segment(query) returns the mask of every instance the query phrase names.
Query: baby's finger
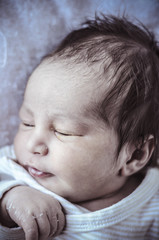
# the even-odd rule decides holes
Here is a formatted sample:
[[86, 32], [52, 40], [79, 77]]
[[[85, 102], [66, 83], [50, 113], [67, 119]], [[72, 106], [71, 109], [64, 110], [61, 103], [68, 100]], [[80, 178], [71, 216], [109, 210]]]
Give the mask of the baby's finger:
[[56, 215], [49, 216], [51, 215], [49, 214], [48, 213], [48, 217], [50, 224], [50, 232], [49, 237], [53, 237], [56, 233], [57, 232], [58, 220]]
[[50, 233], [50, 225], [49, 220], [46, 214], [47, 213], [43, 213], [43, 212], [39, 214], [36, 218], [37, 223], [39, 231], [39, 240], [43, 240], [48, 238]]
[[62, 231], [64, 229], [65, 223], [65, 218], [63, 213], [61, 212], [60, 212], [55, 216], [56, 215], [52, 216], [49, 216], [50, 225], [51, 229], [50, 230], [50, 235], [48, 236], [53, 237], [54, 235], [54, 237], [59, 235]]
[[58, 213], [57, 218], [57, 225], [56, 236], [57, 236], [64, 230], [65, 224], [65, 217], [62, 211]]
[[39, 235], [38, 232], [38, 228], [36, 220], [33, 217], [26, 220], [28, 221], [25, 221], [25, 220], [20, 223], [19, 225], [20, 227], [20, 224], [23, 229], [25, 233], [25, 239], [28, 240], [38, 240]]

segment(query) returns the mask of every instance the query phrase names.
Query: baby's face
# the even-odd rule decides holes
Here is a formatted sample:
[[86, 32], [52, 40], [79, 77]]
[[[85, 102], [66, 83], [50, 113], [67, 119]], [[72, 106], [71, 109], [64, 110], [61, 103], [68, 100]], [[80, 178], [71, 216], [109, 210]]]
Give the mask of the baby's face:
[[100, 119], [93, 115], [93, 106], [97, 105], [101, 97], [103, 87], [98, 87], [91, 73], [87, 75], [81, 70], [75, 65], [69, 69], [60, 62], [55, 63], [42, 63], [34, 72], [30, 78], [27, 86], [23, 103], [20, 112], [21, 123], [14, 142], [16, 155], [19, 162], [41, 185], [61, 196], [73, 202], [81, 203], [80, 202], [97, 198], [101, 198], [116, 191], [121, 186], [121, 181], [118, 175], [122, 162], [116, 159], [116, 153], [118, 144], [118, 140], [115, 131], [109, 127]]

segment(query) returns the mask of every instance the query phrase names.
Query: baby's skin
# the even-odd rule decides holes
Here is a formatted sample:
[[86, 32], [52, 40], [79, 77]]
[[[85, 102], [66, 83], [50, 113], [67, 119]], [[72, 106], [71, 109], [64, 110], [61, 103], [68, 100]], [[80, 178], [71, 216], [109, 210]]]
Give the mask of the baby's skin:
[[61, 206], [57, 200], [52, 197], [37, 190], [33, 188], [26, 186], [18, 186], [13, 188], [5, 194], [2, 200], [0, 205], [1, 209], [0, 210], [1, 222], [4, 226], [9, 227], [17, 227], [19, 226], [23, 228], [25, 235], [25, 240], [45, 240], [50, 237], [54, 237], [60, 234], [64, 228], [65, 224], [65, 217]]

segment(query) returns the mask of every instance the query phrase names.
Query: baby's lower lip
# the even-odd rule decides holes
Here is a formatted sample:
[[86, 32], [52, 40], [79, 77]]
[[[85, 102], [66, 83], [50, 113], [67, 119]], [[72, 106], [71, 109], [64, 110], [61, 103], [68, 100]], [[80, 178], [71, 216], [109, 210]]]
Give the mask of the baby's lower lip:
[[52, 174], [45, 172], [43, 172], [35, 168], [29, 166], [28, 168], [28, 172], [29, 172], [31, 176], [40, 178], [44, 177], [42, 178], [47, 177], [48, 177], [52, 175]]

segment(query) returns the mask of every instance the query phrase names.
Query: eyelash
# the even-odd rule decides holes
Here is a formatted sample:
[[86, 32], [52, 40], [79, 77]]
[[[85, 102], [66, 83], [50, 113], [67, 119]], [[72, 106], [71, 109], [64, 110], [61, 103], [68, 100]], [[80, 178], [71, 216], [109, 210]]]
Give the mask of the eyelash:
[[34, 125], [26, 123], [23, 122], [22, 124], [27, 127], [34, 127]]
[[74, 134], [70, 133], [66, 133], [55, 130], [55, 134], [56, 133], [62, 136], [71, 137], [81, 137], [84, 135], [73, 133]]
[[59, 134], [63, 136], [74, 136], [76, 135], [64, 133], [63, 132], [55, 131], [56, 134]]

